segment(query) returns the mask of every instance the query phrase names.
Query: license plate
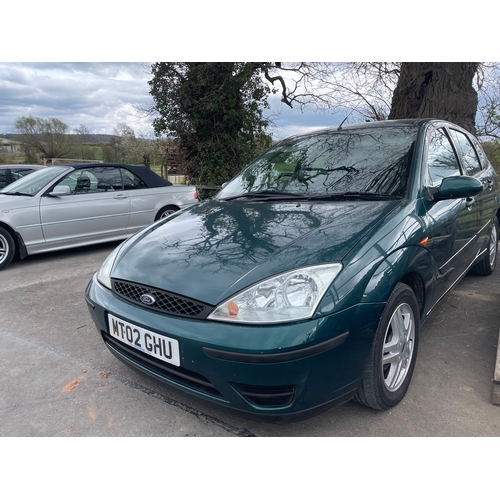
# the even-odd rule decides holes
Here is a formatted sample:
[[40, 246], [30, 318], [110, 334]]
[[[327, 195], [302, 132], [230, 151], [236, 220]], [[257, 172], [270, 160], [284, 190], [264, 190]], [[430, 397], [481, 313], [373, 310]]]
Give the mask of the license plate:
[[156, 358], [179, 367], [180, 365], [179, 344], [177, 340], [158, 334], [108, 314], [109, 331], [111, 336], [128, 345], [138, 350], [155, 357]]

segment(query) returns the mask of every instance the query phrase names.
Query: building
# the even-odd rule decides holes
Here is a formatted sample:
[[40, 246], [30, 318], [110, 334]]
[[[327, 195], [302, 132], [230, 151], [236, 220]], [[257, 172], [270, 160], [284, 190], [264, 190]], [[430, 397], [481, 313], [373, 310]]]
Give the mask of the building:
[[10, 139], [0, 138], [0, 153], [17, 153], [21, 151], [21, 143]]

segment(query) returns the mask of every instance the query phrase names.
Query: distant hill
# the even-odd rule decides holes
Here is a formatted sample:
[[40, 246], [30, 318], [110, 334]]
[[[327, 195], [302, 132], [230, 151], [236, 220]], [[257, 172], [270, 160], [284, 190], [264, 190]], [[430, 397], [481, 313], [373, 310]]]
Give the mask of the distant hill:
[[[114, 135], [110, 134], [90, 134], [86, 136], [84, 142], [87, 144], [95, 145], [101, 143], [108, 144], [114, 140], [119, 139], [119, 136]], [[12, 140], [16, 140], [16, 136], [20, 134], [8, 133], [0, 134], [0, 138]]]

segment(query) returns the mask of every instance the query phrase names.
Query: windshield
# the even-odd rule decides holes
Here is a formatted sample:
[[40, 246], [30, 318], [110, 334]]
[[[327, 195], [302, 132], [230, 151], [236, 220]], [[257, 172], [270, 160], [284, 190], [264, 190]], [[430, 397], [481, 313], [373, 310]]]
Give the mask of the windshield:
[[225, 199], [256, 192], [270, 192], [275, 191], [280, 194], [316, 196], [350, 193], [367, 193], [405, 197], [408, 184], [409, 172], [418, 130], [414, 127], [380, 127], [337, 132], [324, 132], [304, 137], [295, 137], [281, 142], [267, 151], [256, 159], [224, 188], [218, 193], [217, 198]]
[[23, 177], [12, 183], [0, 191], [0, 194], [16, 194], [21, 195], [34, 196], [48, 184], [68, 169], [55, 166], [41, 169]]

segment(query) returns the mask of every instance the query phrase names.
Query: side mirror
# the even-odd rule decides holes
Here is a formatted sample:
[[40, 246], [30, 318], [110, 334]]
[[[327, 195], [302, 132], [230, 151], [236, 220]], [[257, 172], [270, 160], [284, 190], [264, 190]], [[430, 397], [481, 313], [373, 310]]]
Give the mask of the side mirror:
[[451, 177], [447, 177], [443, 179], [440, 186], [434, 194], [434, 200], [455, 199], [470, 197], [475, 196], [483, 190], [483, 184], [475, 178], [467, 176], [453, 176]]
[[47, 193], [50, 196], [55, 197], [66, 196], [71, 194], [71, 189], [69, 186], [65, 186], [57, 185], [51, 192]]

